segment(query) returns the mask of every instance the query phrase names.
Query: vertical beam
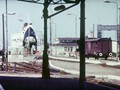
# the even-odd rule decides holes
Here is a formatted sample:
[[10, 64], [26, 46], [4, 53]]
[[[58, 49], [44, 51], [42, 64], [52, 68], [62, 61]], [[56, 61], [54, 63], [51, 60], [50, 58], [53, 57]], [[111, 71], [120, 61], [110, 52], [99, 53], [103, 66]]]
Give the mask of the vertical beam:
[[43, 57], [42, 70], [42, 78], [46, 78], [44, 79], [49, 78], [50, 78], [49, 64], [48, 55], [47, 51], [48, 47], [47, 40], [47, 26], [48, 12], [47, 8], [48, 10], [48, 4], [49, 6], [48, 0], [44, 0], [44, 7], [43, 11], [44, 23], [44, 44]]
[[80, 51], [80, 81], [79, 79], [80, 83], [80, 90], [85, 90], [85, 85], [86, 81], [85, 76], [85, 0], [81, 0], [81, 7], [80, 5], [81, 10], [80, 15], [81, 15], [80, 26], [81, 26], [80, 29], [80, 45], [79, 43]]
[[6, 68], [8, 71], [8, 64], [7, 66], [8, 60], [8, 21], [7, 12], [8, 14], [7, 5], [7, 0], [5, 1], [6, 11], [6, 15], [5, 13], [6, 17]]
[[50, 19], [50, 46], [52, 45], [52, 26], [51, 25], [52, 25], [51, 21], [51, 17]]
[[119, 53], [119, 57], [118, 61], [120, 61], [120, 7], [119, 10], [119, 18], [118, 31], [118, 43], [119, 47], [118, 51]]
[[95, 37], [94, 34], [94, 29], [95, 27], [93, 23], [93, 39]]
[[5, 50], [5, 34], [4, 21], [4, 14], [2, 14], [2, 23], [3, 27], [2, 25], [3, 29], [3, 49], [2, 62], [2, 68], [1, 66], [2, 70], [4, 70], [3, 65], [5, 57], [4, 58]]
[[75, 15], [75, 36], [77, 39], [77, 15]]
[[51, 18], [49, 18], [50, 20], [50, 40], [49, 47], [50, 53], [52, 56], [52, 25]]
[[117, 36], [116, 40], [117, 38], [116, 43], [117, 43], [116, 46], [117, 47], [116, 54], [116, 60], [119, 61], [118, 55], [119, 55], [118, 53], [119, 49], [118, 51], [119, 47], [118, 48], [119, 43], [118, 45], [119, 37], [118, 38], [119, 34], [118, 31], [119, 33], [118, 29], [119, 31], [118, 24], [118, 11], [119, 7], [117, 2], [111, 2], [115, 4], [116, 4], [116, 34]]

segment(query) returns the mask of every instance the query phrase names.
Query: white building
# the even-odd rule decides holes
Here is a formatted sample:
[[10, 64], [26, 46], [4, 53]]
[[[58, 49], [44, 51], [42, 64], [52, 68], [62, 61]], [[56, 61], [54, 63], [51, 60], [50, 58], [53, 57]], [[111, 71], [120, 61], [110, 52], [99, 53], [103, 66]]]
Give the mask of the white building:
[[[78, 38], [58, 38], [56, 43], [49, 47], [50, 51], [51, 49], [52, 55], [59, 56], [63, 56], [72, 57], [73, 56], [74, 57], [76, 53], [76, 49], [78, 48], [77, 42], [76, 44], [74, 41], [80, 39]], [[53, 49], [50, 48], [51, 46], [52, 48]]]
[[8, 52], [10, 52], [7, 54], [23, 54], [23, 33], [21, 32], [22, 33], [17, 33], [11, 34], [10, 42], [11, 40], [10, 45], [8, 48]]

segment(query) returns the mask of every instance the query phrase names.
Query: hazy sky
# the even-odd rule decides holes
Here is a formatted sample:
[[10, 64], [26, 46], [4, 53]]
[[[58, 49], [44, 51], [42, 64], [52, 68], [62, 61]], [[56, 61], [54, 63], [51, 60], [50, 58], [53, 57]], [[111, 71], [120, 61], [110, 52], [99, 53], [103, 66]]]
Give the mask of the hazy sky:
[[[42, 15], [43, 5], [39, 4], [35, 4], [31, 3], [23, 2], [15, 0], [8, 0], [8, 11], [9, 13], [14, 12], [17, 14], [13, 15], [8, 15], [8, 28], [9, 38], [12, 33], [16, 33], [22, 31], [22, 26], [24, 23], [29, 21], [30, 22], [33, 24], [33, 29], [34, 29], [36, 33], [40, 33], [40, 30], [43, 34], [43, 22]], [[116, 23], [116, 4], [112, 3], [106, 4], [108, 3], [104, 3], [104, 0], [86, 0], [86, 16], [85, 14], [86, 20], [85, 19], [86, 24], [86, 28], [85, 26], [86, 31], [86, 35], [91, 31], [93, 30], [93, 23], [95, 26], [94, 28], [95, 32], [95, 38], [97, 35], [97, 24], [110, 25], [115, 25]], [[68, 10], [57, 15], [53, 17], [52, 18], [52, 32], [53, 40], [55, 37], [55, 30], [56, 32], [57, 37], [75, 37], [75, 17], [77, 17], [77, 36], [81, 35], [80, 34], [80, 19], [79, 21], [80, 15], [80, 4]], [[114, 39], [116, 39], [116, 32], [114, 31], [105, 31], [101, 34], [103, 34], [103, 37], [111, 37]], [[0, 16], [3, 13], [5, 13], [5, 0], [0, 0]], [[54, 10], [55, 5], [50, 5], [48, 11], [49, 9], [49, 15], [56, 12]], [[0, 18], [1, 21], [0, 24], [0, 42], [2, 42], [2, 16]], [[113, 1], [118, 3], [118, 4], [120, 8], [120, 0], [113, 0]], [[50, 23], [48, 19], [48, 41], [49, 39], [49, 23]], [[24, 20], [21, 22], [18, 20], [20, 19]], [[70, 13], [73, 15], [66, 15]]]

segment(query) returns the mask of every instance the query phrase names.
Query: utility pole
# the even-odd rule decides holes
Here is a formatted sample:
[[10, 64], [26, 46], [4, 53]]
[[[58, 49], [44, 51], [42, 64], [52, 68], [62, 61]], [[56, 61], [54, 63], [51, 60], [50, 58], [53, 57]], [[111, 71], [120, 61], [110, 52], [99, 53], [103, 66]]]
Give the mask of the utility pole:
[[112, 3], [116, 5], [116, 37], [117, 35], [116, 40], [116, 61], [119, 61], [118, 56], [118, 49], [119, 47], [118, 48], [119, 35], [119, 31], [117, 30], [119, 30], [118, 26], [119, 28], [118, 21], [118, 8], [119, 10], [118, 6], [119, 6], [117, 2], [106, 0], [103, 2], [108, 3]]
[[48, 0], [44, 0], [44, 7], [43, 11], [44, 25], [44, 45], [43, 56], [43, 60], [42, 67], [43, 65], [42, 70], [42, 78], [50, 78], [49, 64], [48, 55], [47, 50], [48, 52], [48, 48], [47, 37], [47, 26], [48, 12], [48, 8], [49, 4]]
[[118, 28], [118, 32], [119, 36], [118, 34], [118, 39], [119, 51], [118, 49], [119, 53], [119, 57], [118, 61], [120, 61], [120, 8], [118, 8], [119, 10], [119, 21]]
[[5, 1], [6, 11], [6, 15], [5, 13], [6, 17], [6, 54], [5, 52], [6, 58], [6, 68], [8, 71], [8, 21], [7, 12], [8, 14], [7, 5], [7, 0]]
[[73, 15], [75, 18], [75, 36], [77, 39], [77, 15], [75, 14], [70, 13], [66, 15]]
[[80, 31], [80, 42], [79, 46], [80, 50], [79, 48], [80, 56], [80, 81], [79, 79], [80, 83], [80, 88], [81, 90], [85, 90], [85, 85], [86, 81], [85, 77], [86, 79], [85, 75], [86, 77], [85, 72], [85, 0], [81, 0], [81, 2], [80, 9], [81, 7], [80, 16], [81, 14], [80, 18], [81, 16], [80, 21], [80, 27], [81, 25], [80, 29], [81, 33]]
[[49, 43], [50, 54], [52, 54], [52, 26], [51, 17], [50, 20], [50, 45]]
[[52, 29], [51, 24], [52, 26], [51, 21], [51, 17], [50, 19], [50, 45], [52, 45]]
[[1, 66], [2, 70], [4, 70], [3, 63], [4, 63], [5, 55], [5, 32], [4, 19], [4, 14], [2, 14], [2, 19], [3, 31], [3, 49], [2, 62], [2, 68]]
[[93, 23], [93, 39], [95, 36], [94, 35], [94, 31], [95, 25]]

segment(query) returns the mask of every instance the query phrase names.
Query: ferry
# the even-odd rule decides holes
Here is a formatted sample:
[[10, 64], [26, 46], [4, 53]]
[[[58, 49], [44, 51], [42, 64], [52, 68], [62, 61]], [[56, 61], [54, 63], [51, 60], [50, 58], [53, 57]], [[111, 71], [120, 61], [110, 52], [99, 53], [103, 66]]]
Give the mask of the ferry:
[[[29, 34], [26, 34], [26, 35], [30, 35], [30, 32], [24, 31], [23, 33], [22, 31], [20, 32], [11, 34], [10, 41], [10, 46], [8, 46], [8, 62], [21, 62], [28, 61], [35, 58], [35, 57], [38, 58], [42, 58], [43, 46], [43, 42], [42, 35], [41, 37], [39, 33], [35, 34], [36, 35], [37, 47], [36, 45], [37, 49], [38, 50], [35, 50], [35, 46], [34, 45], [29, 48], [29, 46], [26, 46], [30, 44], [31, 37], [29, 36], [26, 38], [25, 37], [27, 36], [25, 36], [25, 32]], [[25, 40], [26, 39], [25, 42], [26, 43], [28, 44], [24, 45], [23, 46], [24, 42], [24, 38]], [[28, 30], [29, 28], [29, 27], [31, 28], [33, 27], [31, 27], [29, 25]], [[27, 38], [30, 37], [29, 39]]]

